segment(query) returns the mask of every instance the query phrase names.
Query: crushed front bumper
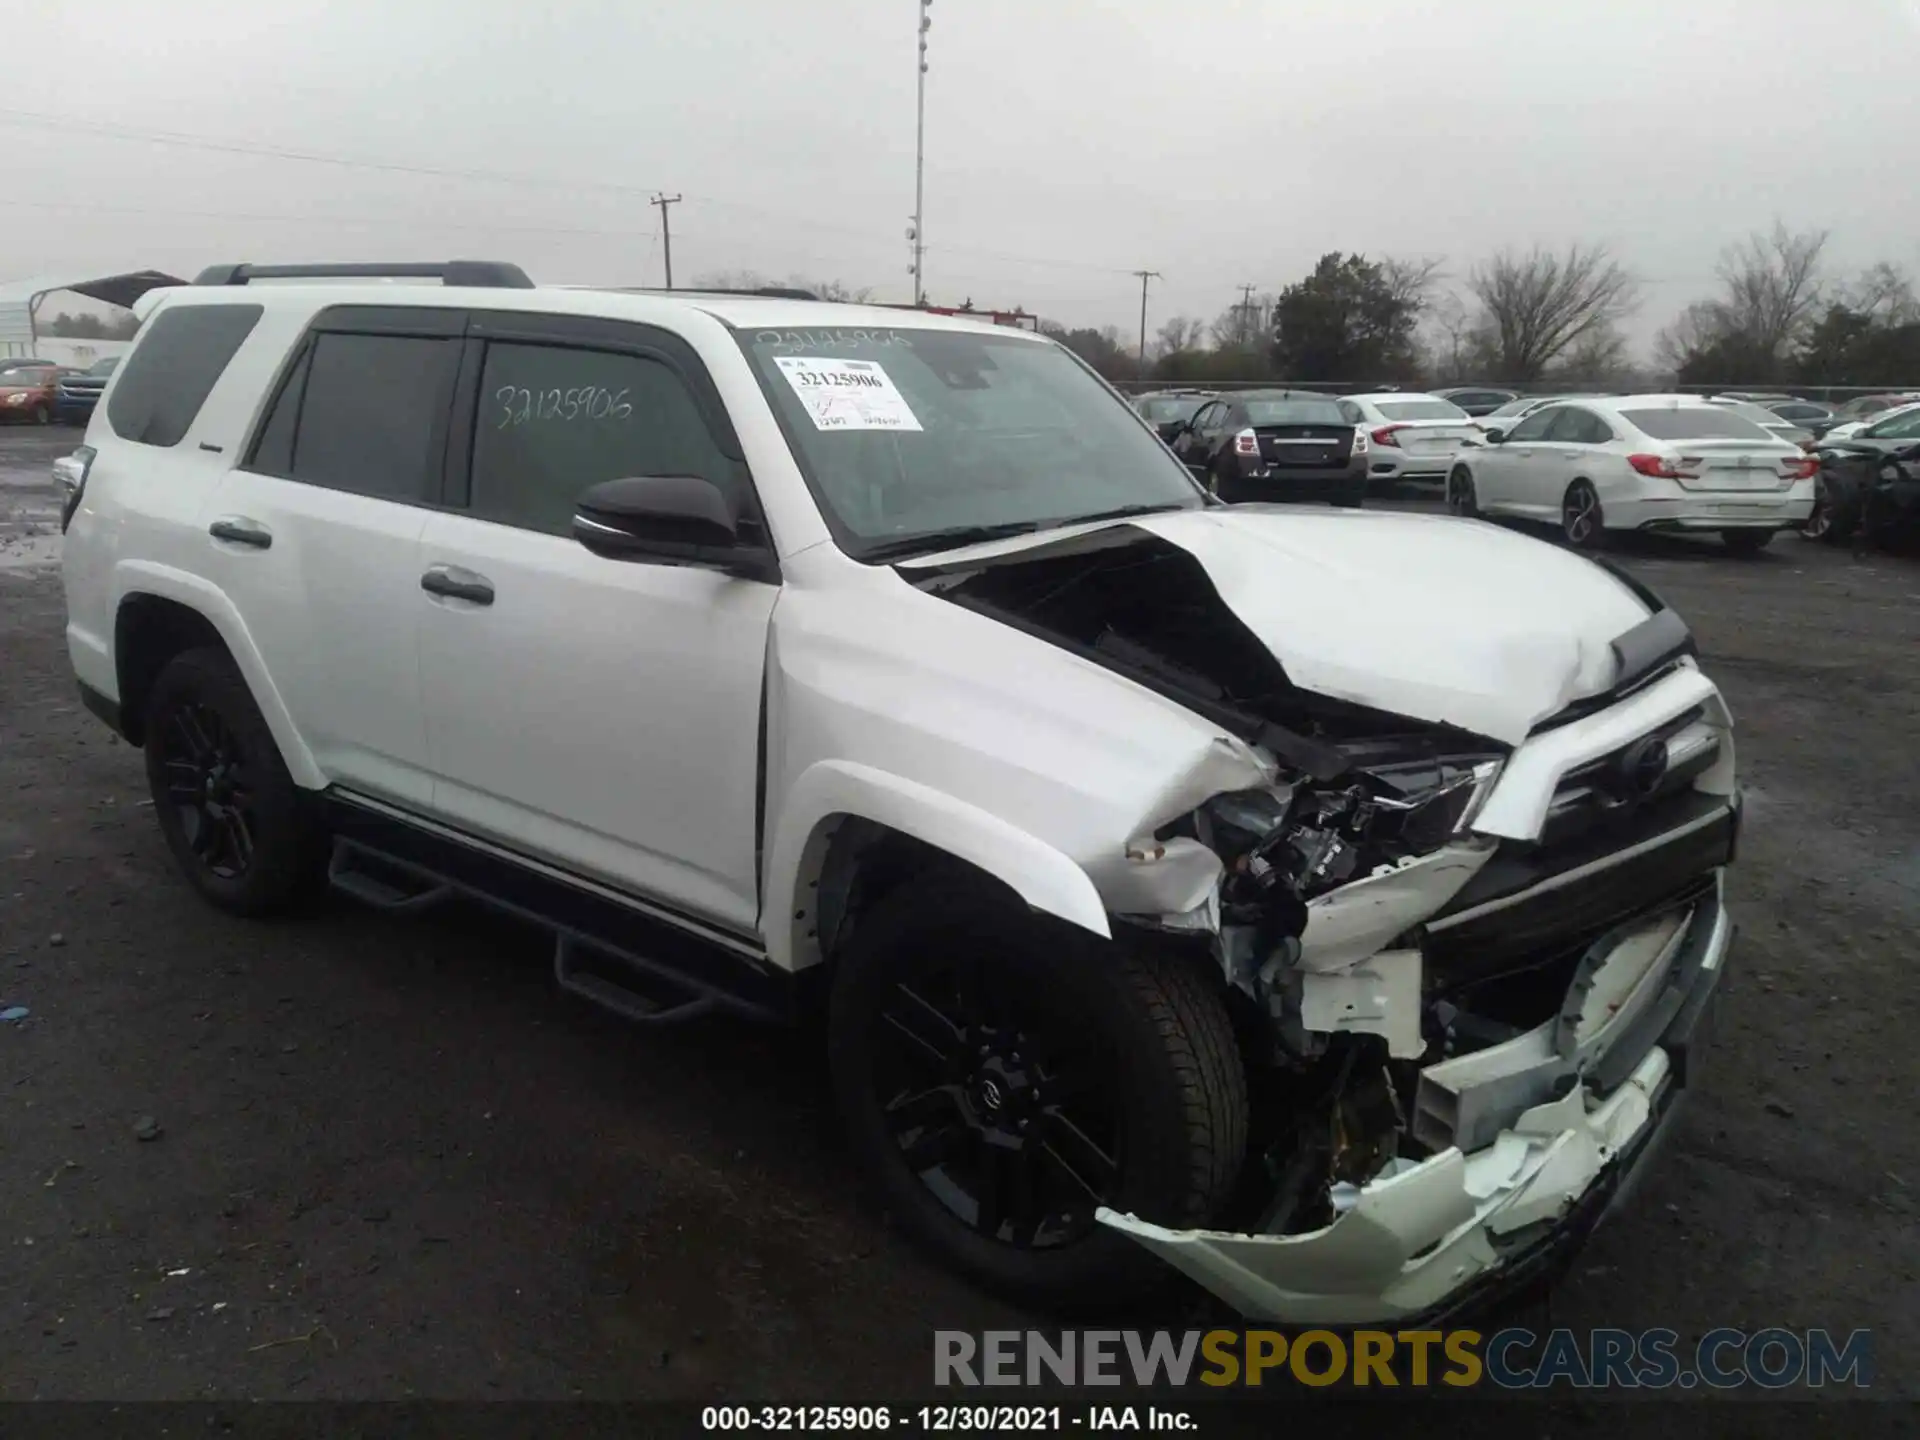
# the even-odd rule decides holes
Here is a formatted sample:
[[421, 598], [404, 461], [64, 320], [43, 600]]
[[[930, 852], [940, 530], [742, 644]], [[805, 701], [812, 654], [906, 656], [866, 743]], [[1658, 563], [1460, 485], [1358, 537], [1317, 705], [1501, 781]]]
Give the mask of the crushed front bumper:
[[1733, 928], [1722, 899], [1723, 876], [1695, 903], [1682, 932], [1649, 981], [1636, 1015], [1596, 1071], [1629, 1071], [1602, 1096], [1577, 1083], [1562, 1096], [1522, 1110], [1483, 1147], [1467, 1154], [1452, 1146], [1409, 1168], [1363, 1186], [1351, 1207], [1323, 1229], [1301, 1234], [1259, 1235], [1165, 1228], [1102, 1208], [1099, 1221], [1129, 1235], [1250, 1319], [1326, 1326], [1406, 1325], [1456, 1313], [1540, 1278], [1565, 1258], [1629, 1195], [1669, 1127], [1694, 1074], [1700, 1026], [1726, 964]]

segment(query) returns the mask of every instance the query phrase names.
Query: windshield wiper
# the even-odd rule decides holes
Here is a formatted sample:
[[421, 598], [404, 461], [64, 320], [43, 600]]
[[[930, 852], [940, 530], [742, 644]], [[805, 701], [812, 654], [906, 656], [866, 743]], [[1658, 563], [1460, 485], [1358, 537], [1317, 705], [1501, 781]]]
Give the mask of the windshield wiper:
[[1048, 523], [1046, 528], [1053, 529], [1098, 522], [1122, 519], [1152, 514], [1171, 513], [1189, 508], [1177, 502], [1159, 502], [1155, 503], [1138, 503], [1102, 511], [1062, 518]]
[[995, 524], [962, 526], [919, 533], [878, 542], [862, 547], [858, 556], [863, 562], [914, 556], [1039, 531], [1046, 522], [1034, 520]]

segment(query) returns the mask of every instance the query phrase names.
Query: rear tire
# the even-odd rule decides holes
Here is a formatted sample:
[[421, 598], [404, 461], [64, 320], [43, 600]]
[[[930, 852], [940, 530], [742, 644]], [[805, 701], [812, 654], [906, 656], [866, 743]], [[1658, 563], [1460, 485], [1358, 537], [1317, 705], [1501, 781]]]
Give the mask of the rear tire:
[[323, 874], [324, 836], [307, 795], [293, 783], [273, 737], [232, 659], [222, 650], [206, 648], [180, 653], [165, 666], [149, 694], [145, 715], [145, 759], [150, 789], [162, 832], [182, 871], [208, 901], [231, 913], [256, 917], [287, 910], [317, 888]]
[[1561, 529], [1562, 537], [1572, 549], [1591, 552], [1603, 549], [1606, 543], [1603, 511], [1597, 492], [1588, 480], [1575, 480], [1569, 487], [1563, 499]]
[[1772, 542], [1775, 531], [1742, 528], [1721, 531], [1721, 542], [1732, 554], [1744, 556], [1758, 554]]
[[862, 918], [838, 957], [828, 1020], [834, 1085], [855, 1158], [902, 1229], [943, 1261], [1004, 1296], [1053, 1309], [1108, 1305], [1147, 1294], [1172, 1277], [1147, 1251], [1092, 1218], [1098, 1204], [1177, 1228], [1205, 1225], [1230, 1193], [1245, 1154], [1248, 1106], [1244, 1068], [1215, 978], [1178, 956], [1103, 940], [1030, 911], [994, 881], [952, 872], [900, 886]]

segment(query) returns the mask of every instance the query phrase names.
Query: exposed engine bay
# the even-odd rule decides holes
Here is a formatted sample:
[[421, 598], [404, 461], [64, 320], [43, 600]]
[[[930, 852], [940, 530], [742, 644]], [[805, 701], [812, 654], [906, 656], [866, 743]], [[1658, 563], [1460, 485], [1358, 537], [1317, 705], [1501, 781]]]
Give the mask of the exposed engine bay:
[[[1428, 947], [1426, 929], [1500, 852], [1528, 848], [1471, 830], [1514, 747], [1486, 737], [1296, 688], [1272, 652], [1222, 600], [1204, 566], [1179, 547], [1134, 530], [1068, 555], [1018, 556], [918, 578], [925, 589], [1051, 642], [1173, 699], [1273, 758], [1267, 783], [1215, 794], [1128, 844], [1138, 877], [1179, 870], [1193, 882], [1163, 909], [1117, 903], [1116, 918], [1176, 943], [1205, 949], [1227, 980], [1245, 1055], [1266, 1069], [1242, 1194], [1225, 1223], [1254, 1235], [1289, 1236], [1323, 1229], [1356, 1204], [1365, 1186], [1413, 1169], [1447, 1147], [1479, 1138], [1467, 1103], [1446, 1088], [1444, 1065], [1483, 1052], [1496, 1053], [1507, 1108], [1562, 1099], [1578, 1086], [1581, 1063], [1537, 1064], [1512, 1047], [1578, 1027], [1597, 974], [1613, 964], [1613, 989], [1641, 984], [1677, 951], [1624, 947], [1618, 908], [1547, 932], [1489, 963], [1452, 965]], [[1665, 805], [1715, 761], [1717, 749], [1702, 742], [1659, 792]], [[1597, 791], [1600, 807], [1635, 816], [1639, 809]], [[1668, 907], [1678, 917], [1698, 895], [1698, 884]], [[1176, 895], [1176, 886], [1154, 891], [1144, 880], [1126, 895]]]

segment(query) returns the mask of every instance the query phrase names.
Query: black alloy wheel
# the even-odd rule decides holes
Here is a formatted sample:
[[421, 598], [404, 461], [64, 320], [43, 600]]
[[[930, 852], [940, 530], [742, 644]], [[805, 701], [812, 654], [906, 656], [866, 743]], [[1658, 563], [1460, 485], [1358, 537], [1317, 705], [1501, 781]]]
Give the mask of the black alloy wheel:
[[232, 913], [258, 916], [286, 909], [318, 889], [325, 873], [325, 834], [306, 795], [292, 781], [275, 740], [241, 674], [224, 650], [200, 649], [180, 653], [165, 665], [146, 699], [142, 734], [149, 786], [162, 832], [182, 871], [207, 900]]
[[909, 981], [898, 981], [880, 1008], [888, 1053], [872, 1072], [872, 1085], [891, 1138], [914, 1173], [949, 1214], [983, 1238], [1023, 1249], [1049, 1249], [1083, 1238], [1094, 1229], [1094, 1209], [1115, 1196], [1124, 1146], [1112, 1060], [1087, 1046], [1068, 1017], [1051, 1013], [1018, 985], [1018, 977], [991, 956], [953, 957]]
[[166, 780], [165, 799], [192, 855], [210, 874], [229, 881], [241, 878], [254, 859], [257, 818], [245, 759], [237, 739], [217, 711], [203, 704], [183, 702], [166, 713], [163, 732], [149, 737], [148, 744], [156, 748]]
[[1602, 548], [1605, 542], [1604, 516], [1598, 495], [1591, 483], [1585, 480], [1576, 480], [1568, 488], [1563, 501], [1561, 527], [1563, 537], [1571, 548], [1590, 551]]
[[1186, 958], [1121, 946], [1033, 912], [1003, 888], [969, 871], [946, 871], [898, 886], [859, 918], [836, 958], [828, 1028], [835, 1089], [856, 1158], [902, 1229], [945, 1261], [1001, 1293], [1042, 1306], [1074, 1309], [1138, 1297], [1170, 1277], [1145, 1249], [1095, 1219], [1100, 1206], [1168, 1225], [1205, 1225], [1229, 1193], [1244, 1158], [1247, 1126], [1246, 1077], [1218, 980]]

